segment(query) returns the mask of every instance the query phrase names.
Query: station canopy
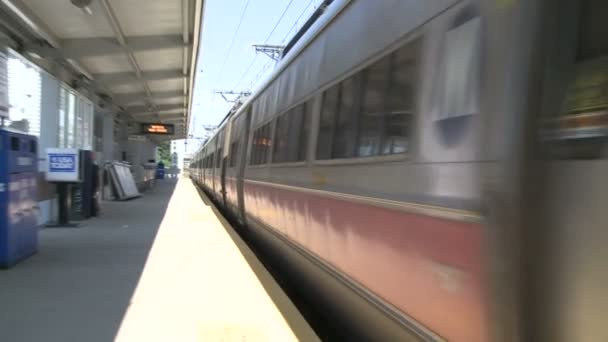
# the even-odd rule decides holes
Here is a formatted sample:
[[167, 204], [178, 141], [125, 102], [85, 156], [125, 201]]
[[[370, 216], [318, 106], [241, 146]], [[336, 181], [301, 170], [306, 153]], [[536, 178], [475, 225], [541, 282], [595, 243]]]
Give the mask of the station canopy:
[[201, 0], [0, 0], [1, 19], [8, 27], [12, 35], [17, 36], [21, 42], [21, 52], [43, 60], [47, 59], [60, 60], [78, 73], [82, 83], [92, 88], [97, 95], [107, 100], [133, 123], [161, 123], [175, 126], [174, 135], [165, 138], [173, 139], [186, 137], [190, 116], [196, 62], [204, 4]]

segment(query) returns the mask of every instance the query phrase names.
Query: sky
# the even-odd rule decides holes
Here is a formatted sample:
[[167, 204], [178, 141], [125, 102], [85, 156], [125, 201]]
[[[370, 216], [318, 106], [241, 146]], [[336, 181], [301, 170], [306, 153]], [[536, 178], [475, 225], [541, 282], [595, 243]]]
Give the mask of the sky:
[[260, 44], [285, 45], [323, 0], [206, 0], [198, 63], [194, 91], [192, 114], [189, 133], [195, 137], [188, 141], [187, 149], [183, 147], [183, 141], [177, 142], [177, 154], [194, 152], [201, 143], [201, 138], [205, 133], [204, 125], [217, 125], [224, 117], [233, 105], [214, 92], [218, 90], [253, 91], [267, 77], [276, 63], [264, 54], [256, 54], [252, 44]]

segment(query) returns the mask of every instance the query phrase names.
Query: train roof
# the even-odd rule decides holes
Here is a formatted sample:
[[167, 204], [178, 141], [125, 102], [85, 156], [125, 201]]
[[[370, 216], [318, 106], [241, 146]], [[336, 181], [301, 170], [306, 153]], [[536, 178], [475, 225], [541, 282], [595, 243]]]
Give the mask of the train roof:
[[[231, 115], [232, 108], [228, 114], [221, 122], [216, 133], [204, 143], [196, 153], [198, 153], [205, 148], [207, 144], [217, 137], [228, 121], [231, 116], [236, 117], [242, 114], [275, 80], [322, 32], [333, 20], [352, 0], [333, 0], [329, 1], [325, 1], [311, 16], [290, 42], [291, 44], [290, 49], [287, 53], [278, 63], [274, 70], [266, 79], [239, 108]], [[310, 22], [312, 18], [315, 18]]]

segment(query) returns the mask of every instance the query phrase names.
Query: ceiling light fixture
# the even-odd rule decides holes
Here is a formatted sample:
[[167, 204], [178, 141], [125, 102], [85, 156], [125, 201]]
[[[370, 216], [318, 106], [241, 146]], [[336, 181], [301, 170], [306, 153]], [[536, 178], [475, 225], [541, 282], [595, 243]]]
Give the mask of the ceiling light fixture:
[[93, 0], [71, 0], [71, 3], [75, 6], [79, 8], [84, 12], [89, 15], [92, 15], [93, 13], [90, 7], [91, 4]]

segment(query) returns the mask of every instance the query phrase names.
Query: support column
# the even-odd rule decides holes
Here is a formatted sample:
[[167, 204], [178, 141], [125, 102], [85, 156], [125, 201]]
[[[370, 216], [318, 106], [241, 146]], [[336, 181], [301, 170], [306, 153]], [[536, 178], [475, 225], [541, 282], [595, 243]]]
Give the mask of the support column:
[[40, 211], [38, 224], [45, 224], [56, 219], [57, 210], [56, 189], [54, 184], [46, 182], [44, 173], [46, 169], [46, 149], [50, 147], [57, 147], [59, 136], [59, 117], [60, 95], [60, 86], [58, 81], [53, 77], [46, 73], [42, 72], [41, 77], [40, 132], [38, 147], [39, 165], [39, 205]]
[[103, 119], [103, 127], [102, 146], [102, 150], [103, 156], [106, 161], [116, 159], [115, 154], [115, 147], [114, 124], [114, 118], [113, 113], [105, 113]]
[[[39, 158], [45, 158], [46, 148], [58, 146], [59, 123], [60, 89], [59, 82], [53, 77], [43, 72], [41, 74], [41, 111], [40, 126], [41, 126], [39, 142]], [[41, 171], [45, 169], [46, 164], [39, 166], [42, 167]]]

